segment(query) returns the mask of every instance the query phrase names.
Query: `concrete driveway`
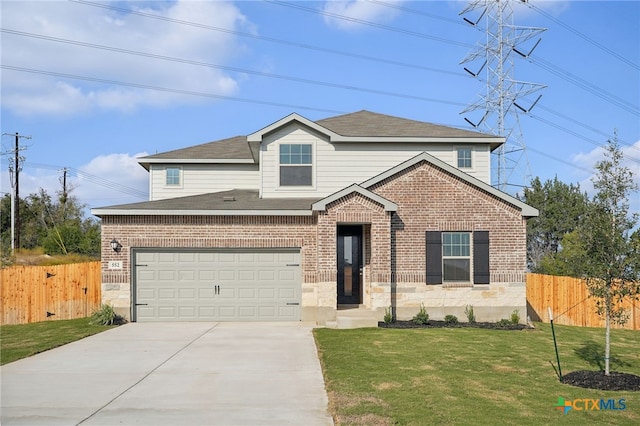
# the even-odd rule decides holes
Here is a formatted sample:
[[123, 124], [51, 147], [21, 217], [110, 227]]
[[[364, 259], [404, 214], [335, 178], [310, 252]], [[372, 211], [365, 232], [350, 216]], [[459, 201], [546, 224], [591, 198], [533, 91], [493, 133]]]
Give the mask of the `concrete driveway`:
[[8, 425], [252, 425], [333, 425], [327, 410], [327, 397], [315, 346], [310, 327], [299, 323], [131, 323], [47, 352], [3, 366], [1, 370], [1, 425]]

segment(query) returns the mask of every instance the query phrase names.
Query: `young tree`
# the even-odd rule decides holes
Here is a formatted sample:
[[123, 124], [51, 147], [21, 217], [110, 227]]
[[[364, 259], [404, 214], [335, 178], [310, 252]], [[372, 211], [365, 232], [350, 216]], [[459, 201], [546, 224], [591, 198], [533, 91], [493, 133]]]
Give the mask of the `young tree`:
[[594, 188], [597, 192], [594, 197], [583, 230], [583, 245], [589, 261], [585, 273], [590, 296], [596, 298], [597, 312], [605, 318], [605, 376], [610, 374], [610, 327], [612, 321], [619, 324], [624, 324], [629, 316], [619, 306], [619, 302], [626, 298], [640, 298], [640, 272], [637, 268], [637, 244], [632, 237], [631, 233], [637, 222], [637, 215], [629, 215], [629, 197], [638, 190], [638, 184], [634, 181], [631, 171], [621, 164], [623, 155], [616, 138], [607, 142], [604, 159], [596, 164], [596, 174], [593, 180]]

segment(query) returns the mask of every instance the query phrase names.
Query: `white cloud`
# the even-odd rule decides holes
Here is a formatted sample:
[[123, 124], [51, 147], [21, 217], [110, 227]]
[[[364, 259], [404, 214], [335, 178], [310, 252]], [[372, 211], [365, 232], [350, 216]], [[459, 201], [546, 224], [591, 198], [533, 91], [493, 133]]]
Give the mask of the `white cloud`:
[[[223, 64], [238, 54], [242, 47], [236, 37], [232, 34], [71, 2], [9, 1], [2, 4], [2, 25], [5, 30], [24, 31], [33, 34], [206, 63]], [[7, 33], [2, 34], [2, 65], [116, 81], [227, 96], [239, 89], [234, 78], [217, 69], [121, 53]], [[86, 81], [4, 69], [2, 77], [2, 107], [23, 115], [45, 114], [50, 115], [73, 114], [94, 109], [131, 111], [144, 106], [161, 106], [200, 102], [204, 98], [132, 87], [116, 86], [94, 81]], [[125, 8], [166, 18], [233, 30], [252, 26], [231, 2], [180, 1], [174, 2], [147, 2], [143, 8], [136, 2], [117, 4]]]
[[[592, 181], [595, 176], [595, 167], [596, 163], [604, 159], [605, 149], [602, 147], [598, 147], [587, 153], [579, 153], [573, 156], [572, 161], [579, 166], [590, 170], [594, 170], [594, 173], [580, 182], [580, 188], [585, 191], [590, 195], [594, 194], [593, 182]], [[632, 173], [634, 181], [640, 186], [640, 140], [634, 144], [627, 146], [622, 146], [623, 157], [622, 166], [627, 167]], [[632, 212], [640, 212], [640, 193], [635, 192], [630, 200], [630, 208]]]
[[[70, 169], [68, 173], [67, 188], [70, 194], [89, 208], [144, 201], [148, 200], [148, 172], [138, 164], [137, 158], [148, 155], [145, 151], [132, 155], [125, 153], [117, 153], [97, 156], [77, 169]], [[62, 191], [62, 169], [52, 165], [34, 164], [26, 162], [23, 170], [20, 174], [20, 198], [22, 199], [43, 189], [52, 197]], [[4, 170], [1, 175], [1, 193], [11, 193], [11, 185], [8, 172]]]
[[[378, 23], [381, 22], [388, 22], [397, 16], [399, 12], [397, 9], [391, 8], [379, 3], [371, 2], [367, 0], [350, 0], [346, 1], [326, 1], [323, 8], [325, 12], [354, 19], [354, 20], [347, 20], [336, 17], [329, 16], [325, 16], [325, 22], [330, 25], [340, 29], [347, 30], [359, 29], [363, 26], [355, 20], [369, 21]], [[385, 0], [386, 3], [397, 5], [403, 2], [399, 0]]]
[[[91, 207], [95, 207], [144, 201], [148, 200], [148, 172], [136, 162], [138, 157], [148, 156], [146, 152], [131, 155], [124, 153], [117, 153], [99, 156], [94, 158], [87, 164], [79, 167], [80, 172], [73, 181], [74, 188], [74, 195]], [[136, 193], [147, 194], [142, 196]]]

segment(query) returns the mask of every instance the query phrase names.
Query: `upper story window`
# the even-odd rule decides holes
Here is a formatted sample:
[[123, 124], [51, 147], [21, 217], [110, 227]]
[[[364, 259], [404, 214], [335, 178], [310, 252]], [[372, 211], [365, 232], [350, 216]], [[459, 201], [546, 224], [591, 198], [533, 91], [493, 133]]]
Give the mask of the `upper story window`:
[[181, 172], [180, 168], [176, 167], [167, 167], [165, 173], [165, 184], [168, 186], [177, 186], [181, 185], [180, 177], [181, 173], [179, 172]]
[[280, 166], [279, 170], [280, 182], [280, 186], [312, 186], [312, 145], [308, 144], [279, 144], [279, 158]]
[[463, 148], [457, 148], [457, 168], [472, 168], [472, 149], [467, 147]]

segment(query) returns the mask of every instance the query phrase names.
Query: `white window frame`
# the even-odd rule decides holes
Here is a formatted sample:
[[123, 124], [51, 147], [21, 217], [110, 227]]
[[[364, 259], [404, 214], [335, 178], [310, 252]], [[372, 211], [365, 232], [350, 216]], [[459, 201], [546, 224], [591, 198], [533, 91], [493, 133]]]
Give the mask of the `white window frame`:
[[[473, 147], [469, 146], [457, 146], [455, 149], [456, 156], [455, 163], [456, 167], [461, 170], [468, 170], [466, 171], [474, 170], [475, 159], [474, 158], [474, 151]], [[460, 155], [462, 150], [469, 151], [469, 156], [468, 160], [470, 161], [470, 166], [461, 166], [459, 161], [464, 160], [465, 162], [468, 158], [461, 159]]]
[[[442, 252], [442, 284], [459, 283], [473, 283], [473, 233], [466, 231], [445, 231], [441, 234], [442, 242], [441, 240]], [[464, 279], [446, 279], [446, 273], [445, 262], [448, 260], [468, 260], [468, 276]], [[446, 235], [451, 235], [454, 234], [467, 235], [467, 254], [445, 254], [446, 247], [452, 245], [446, 243]], [[465, 246], [457, 245], [461, 248]]]
[[[182, 167], [174, 166], [167, 166], [164, 170], [164, 186], [167, 188], [182, 188], [183, 186], [183, 172]], [[169, 175], [169, 171], [171, 170], [177, 170], [178, 174], [178, 183], [169, 183], [168, 181]]]
[[[315, 189], [315, 157], [316, 155], [313, 143], [282, 142], [277, 145], [276, 157], [277, 159], [277, 179], [278, 189], [284, 190]], [[311, 181], [308, 185], [281, 185], [281, 167], [286, 167], [288, 166], [306, 166], [310, 167]], [[281, 163], [281, 147], [286, 145], [290, 146], [294, 145], [309, 146], [311, 151], [310, 153], [311, 159], [309, 164], [304, 163], [284, 164]]]

